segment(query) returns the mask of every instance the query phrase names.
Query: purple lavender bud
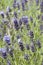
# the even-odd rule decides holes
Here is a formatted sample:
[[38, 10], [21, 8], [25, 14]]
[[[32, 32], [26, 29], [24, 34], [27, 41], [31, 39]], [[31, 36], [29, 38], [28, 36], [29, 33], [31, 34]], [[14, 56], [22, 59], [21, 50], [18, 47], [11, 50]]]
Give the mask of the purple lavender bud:
[[38, 48], [41, 48], [41, 43], [38, 39], [37, 42], [36, 42], [38, 46]]
[[10, 36], [9, 35], [5, 35], [3, 39], [9, 46], [11, 44], [10, 40]]
[[11, 63], [9, 59], [7, 62], [7, 65], [11, 65]]
[[35, 48], [33, 43], [31, 46], [31, 51], [34, 52], [35, 52]]
[[7, 57], [6, 49], [4, 48], [2, 48], [2, 55], [5, 60]]
[[29, 58], [28, 54], [25, 54], [24, 57], [24, 59], [29, 60]]
[[43, 12], [43, 0], [40, 4], [41, 12]]
[[40, 19], [40, 15], [38, 15], [38, 19]]
[[14, 0], [14, 3], [16, 3], [16, 0]]
[[22, 22], [25, 24], [28, 24], [28, 16], [23, 16], [22, 18]]
[[24, 46], [22, 45], [21, 44], [20, 48], [23, 52], [24, 50]]
[[29, 48], [29, 44], [26, 44], [26, 45], [27, 50], [31, 49]]
[[10, 46], [6, 45], [6, 51], [9, 52], [9, 47]]
[[6, 16], [9, 17], [8, 11], [7, 13], [6, 11]]
[[16, 19], [14, 19], [14, 26], [17, 31], [19, 28], [18, 20]]
[[22, 19], [19, 20], [19, 24], [21, 27], [22, 23]]
[[0, 41], [2, 38], [2, 33], [0, 31]]
[[39, 5], [39, 0], [36, 0], [36, 5]]
[[43, 24], [41, 24], [40, 27], [41, 32], [43, 32]]
[[18, 13], [14, 12], [15, 17], [17, 18], [17, 14]]
[[20, 5], [21, 4], [17, 3], [18, 10], [20, 10]]
[[26, 3], [22, 2], [22, 9], [24, 12], [25, 8], [25, 4]]
[[34, 37], [33, 31], [31, 31], [29, 32], [30, 38], [32, 38]]
[[14, 2], [13, 7], [16, 8], [16, 3], [15, 4]]
[[8, 5], [7, 10], [7, 12], [11, 12], [11, 9]]
[[10, 19], [9, 12], [6, 12], [6, 16], [9, 21]]
[[11, 57], [13, 57], [13, 49], [9, 49], [11, 50], [9, 52]]
[[33, 19], [34, 18], [30, 17], [30, 20], [33, 24]]
[[2, 52], [2, 54], [5, 59], [7, 55], [5, 51], [3, 54]]
[[19, 45], [20, 48], [23, 52], [24, 50], [23, 41], [22, 43], [20, 40]]
[[6, 16], [9, 17], [9, 13], [7, 12], [6, 11]]
[[2, 50], [2, 48], [0, 48], [0, 53]]
[[20, 35], [17, 35], [17, 39], [20, 39]]
[[30, 30], [30, 25], [28, 23], [26, 26], [27, 30]]
[[43, 14], [42, 16], [42, 22], [43, 20]]
[[3, 19], [4, 17], [4, 12], [2, 11], [1, 10], [0, 14], [2, 17]]
[[26, 4], [28, 1], [28, 0], [24, 0]]
[[16, 8], [17, 7], [16, 0], [14, 0], [13, 7]]
[[2, 23], [7, 25], [8, 24], [8, 20], [3, 20]]

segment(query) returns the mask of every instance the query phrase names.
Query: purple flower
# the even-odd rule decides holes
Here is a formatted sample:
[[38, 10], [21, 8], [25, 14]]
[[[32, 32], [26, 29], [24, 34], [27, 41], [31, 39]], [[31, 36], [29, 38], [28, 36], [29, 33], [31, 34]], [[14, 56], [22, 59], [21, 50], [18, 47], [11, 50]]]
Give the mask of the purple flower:
[[2, 54], [3, 58], [5, 58], [6, 60], [7, 56], [6, 49], [4, 48], [2, 48]]
[[29, 58], [28, 54], [25, 54], [24, 57], [24, 59], [29, 60]]
[[40, 25], [40, 30], [43, 31], [43, 24]]
[[17, 39], [20, 39], [20, 35], [17, 35]]
[[39, 0], [36, 0], [36, 5], [39, 5]]
[[42, 16], [42, 22], [43, 20], [43, 14]]
[[26, 4], [28, 1], [28, 0], [24, 0]]
[[0, 41], [2, 38], [2, 33], [0, 31]]
[[17, 7], [16, 3], [14, 3], [13, 6], [15, 9]]
[[38, 48], [41, 48], [41, 43], [38, 39], [36, 43], [38, 46]]
[[10, 56], [13, 57], [13, 49], [10, 49], [9, 52]]
[[26, 49], [29, 50], [30, 49], [29, 44], [26, 44]]
[[30, 30], [30, 25], [28, 23], [26, 26], [27, 30]]
[[21, 27], [22, 23], [22, 19], [19, 20], [19, 24]]
[[6, 51], [9, 52], [9, 47], [10, 46], [6, 45]]
[[13, 7], [16, 8], [17, 6], [16, 0], [14, 0]]
[[11, 9], [8, 5], [7, 10], [7, 12], [11, 12]]
[[14, 12], [15, 17], [17, 18], [17, 14], [18, 13]]
[[25, 24], [28, 24], [28, 16], [23, 16], [22, 18], [22, 22]]
[[30, 17], [30, 20], [33, 24], [33, 19], [34, 18]]
[[16, 3], [16, 0], [14, 0], [14, 3]]
[[33, 39], [34, 35], [33, 31], [30, 30], [29, 34], [31, 39], [32, 37]]
[[5, 51], [3, 54], [2, 52], [2, 54], [5, 59], [7, 55]]
[[6, 11], [6, 16], [9, 17], [9, 13], [7, 12]]
[[17, 31], [19, 28], [18, 20], [16, 19], [14, 19], [14, 26]]
[[2, 50], [2, 48], [0, 48], [0, 53]]
[[24, 46], [22, 45], [20, 45], [20, 48], [23, 52], [24, 50]]
[[9, 35], [5, 35], [3, 39], [9, 46], [11, 44], [10, 40], [10, 36]]
[[9, 21], [10, 19], [9, 12], [6, 12], [6, 16]]
[[7, 61], [7, 65], [11, 65], [11, 63], [9, 59]]
[[32, 52], [35, 52], [35, 49], [34, 44], [31, 44], [30, 48]]
[[23, 41], [22, 43], [20, 40], [19, 45], [20, 48], [23, 52], [24, 50]]
[[1, 10], [0, 14], [2, 17], [3, 19], [4, 17], [4, 12], [2, 11]]
[[21, 4], [17, 3], [18, 10], [20, 10], [20, 5]]
[[24, 12], [25, 8], [25, 4], [26, 3], [22, 2], [22, 9]]
[[2, 23], [7, 25], [8, 24], [8, 20], [2, 20]]
[[43, 12], [43, 0], [40, 4], [41, 12]]
[[40, 19], [40, 15], [38, 15], [38, 19]]

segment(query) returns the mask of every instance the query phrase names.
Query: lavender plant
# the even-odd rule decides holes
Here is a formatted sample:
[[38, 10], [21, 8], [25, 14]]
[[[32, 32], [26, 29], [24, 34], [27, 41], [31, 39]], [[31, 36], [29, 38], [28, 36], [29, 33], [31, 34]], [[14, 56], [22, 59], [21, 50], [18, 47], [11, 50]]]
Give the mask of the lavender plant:
[[15, 0], [11, 0], [10, 1], [8, 0], [7, 0], [3, 1], [5, 0], [0, 0], [0, 65], [43, 65], [43, 1], [37, 0], [32, 1], [34, 0], [30, 1], [32, 0], [19, 0], [21, 1], [17, 0], [19, 1]]

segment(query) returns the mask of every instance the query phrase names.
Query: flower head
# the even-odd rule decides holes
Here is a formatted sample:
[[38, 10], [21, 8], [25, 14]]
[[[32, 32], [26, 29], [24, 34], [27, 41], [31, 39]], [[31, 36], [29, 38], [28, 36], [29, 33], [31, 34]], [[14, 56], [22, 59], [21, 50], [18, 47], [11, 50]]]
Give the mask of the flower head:
[[40, 4], [41, 12], [43, 12], [43, 0]]
[[41, 43], [38, 39], [37, 42], [36, 42], [38, 46], [38, 48], [41, 48]]
[[14, 12], [15, 17], [17, 18], [17, 12]]
[[30, 30], [29, 35], [31, 39], [32, 37], [33, 39], [34, 35], [33, 31]]
[[36, 5], [40, 4], [39, 3], [39, 0], [36, 0]]
[[24, 57], [24, 59], [29, 60], [29, 58], [28, 54], [25, 54]]
[[28, 24], [28, 16], [23, 16], [22, 18], [22, 22], [25, 24]]
[[3, 19], [4, 17], [4, 12], [2, 11], [1, 10], [0, 14], [2, 17]]
[[25, 3], [26, 2], [22, 1], [22, 9], [24, 12], [25, 8]]
[[19, 11], [20, 9], [20, 5], [18, 1], [17, 6]]
[[29, 44], [26, 44], [27, 51], [28, 50], [30, 49]]
[[8, 45], [12, 44], [10, 42], [10, 36], [9, 35], [5, 35], [3, 39]]
[[7, 59], [6, 58], [7, 56], [6, 49], [7, 48], [2, 48], [2, 54], [3, 58]]
[[18, 20], [16, 19], [14, 19], [14, 26], [17, 31], [19, 28]]
[[8, 5], [7, 10], [7, 12], [11, 12], [11, 9]]

